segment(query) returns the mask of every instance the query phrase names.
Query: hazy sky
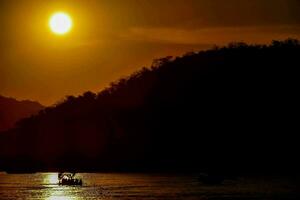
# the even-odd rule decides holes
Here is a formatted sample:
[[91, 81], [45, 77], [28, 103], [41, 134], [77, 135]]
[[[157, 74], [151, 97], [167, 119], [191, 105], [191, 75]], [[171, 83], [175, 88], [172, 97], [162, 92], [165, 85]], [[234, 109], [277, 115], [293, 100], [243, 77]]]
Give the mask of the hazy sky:
[[[216, 44], [225, 44], [231, 41], [242, 41], [256, 43], [266, 43], [274, 39], [284, 39], [288, 37], [300, 38], [300, 0], [56, 0], [0, 0], [0, 94], [17, 98], [37, 100], [46, 105], [50, 105], [60, 100], [67, 95], [77, 95], [85, 91], [90, 90], [97, 92], [107, 86], [110, 82], [150, 64], [153, 59], [170, 55], [179, 55], [189, 51], [204, 49]], [[66, 11], [73, 17], [74, 27], [71, 33], [62, 37], [52, 34], [48, 26], [49, 17], [56, 11]]]

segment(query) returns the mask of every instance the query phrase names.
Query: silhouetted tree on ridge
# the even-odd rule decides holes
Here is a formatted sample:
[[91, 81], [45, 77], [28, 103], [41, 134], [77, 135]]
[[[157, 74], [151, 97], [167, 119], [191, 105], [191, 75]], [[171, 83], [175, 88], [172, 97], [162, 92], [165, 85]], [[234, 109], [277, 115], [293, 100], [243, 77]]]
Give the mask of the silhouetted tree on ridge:
[[[218, 47], [205, 51], [189, 53], [181, 57], [167, 57], [155, 60], [150, 68], [145, 68], [115, 82], [98, 94], [87, 92], [77, 97], [69, 96], [61, 103], [43, 110], [37, 115], [20, 121], [5, 140], [14, 150], [10, 155], [0, 154], [4, 161], [3, 167], [11, 169], [16, 166], [44, 169], [48, 169], [107, 170], [210, 170], [231, 172], [285, 171], [298, 169], [294, 157], [298, 149], [292, 133], [296, 121], [293, 115], [299, 100], [297, 96], [299, 71], [300, 44], [298, 40], [289, 39], [285, 41], [273, 41], [271, 45], [250, 45], [243, 43], [232, 43], [224, 47]], [[7, 149], [1, 152], [11, 152]]]

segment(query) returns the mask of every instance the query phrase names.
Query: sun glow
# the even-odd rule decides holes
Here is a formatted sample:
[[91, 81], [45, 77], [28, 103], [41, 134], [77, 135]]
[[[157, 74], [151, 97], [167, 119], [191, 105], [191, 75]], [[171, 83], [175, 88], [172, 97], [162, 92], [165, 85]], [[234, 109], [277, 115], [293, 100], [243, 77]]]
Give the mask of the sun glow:
[[54, 14], [53, 14], [50, 19], [49, 24], [50, 28], [52, 32], [59, 35], [63, 35], [67, 33], [72, 29], [73, 23], [71, 17], [66, 13], [62, 12], [58, 12]]
[[57, 184], [59, 182], [57, 173], [51, 173], [47, 174], [47, 175], [44, 181], [48, 184]]

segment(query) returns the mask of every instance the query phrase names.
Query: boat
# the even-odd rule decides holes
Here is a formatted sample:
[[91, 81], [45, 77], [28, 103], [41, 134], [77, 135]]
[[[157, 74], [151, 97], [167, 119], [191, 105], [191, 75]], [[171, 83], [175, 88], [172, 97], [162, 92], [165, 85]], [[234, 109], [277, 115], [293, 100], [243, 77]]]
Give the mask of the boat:
[[59, 173], [58, 176], [59, 181], [59, 185], [66, 186], [82, 186], [83, 184], [82, 179], [76, 178], [75, 177], [76, 173]]

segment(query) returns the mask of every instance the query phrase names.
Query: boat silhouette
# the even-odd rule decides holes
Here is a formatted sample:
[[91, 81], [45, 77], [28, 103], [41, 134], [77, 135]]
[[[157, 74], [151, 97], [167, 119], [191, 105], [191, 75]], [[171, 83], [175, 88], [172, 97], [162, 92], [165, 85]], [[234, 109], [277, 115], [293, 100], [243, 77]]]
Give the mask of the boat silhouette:
[[75, 177], [76, 173], [59, 173], [58, 176], [59, 181], [59, 185], [72, 186], [82, 186], [83, 184], [82, 179], [76, 178]]

